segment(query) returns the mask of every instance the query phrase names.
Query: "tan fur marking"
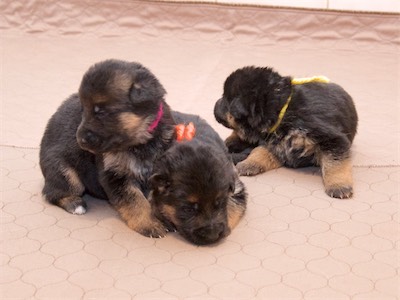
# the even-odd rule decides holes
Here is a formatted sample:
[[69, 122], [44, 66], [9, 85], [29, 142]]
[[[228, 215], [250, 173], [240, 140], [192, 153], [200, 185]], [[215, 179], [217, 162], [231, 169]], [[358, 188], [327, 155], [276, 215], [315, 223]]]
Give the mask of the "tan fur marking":
[[124, 112], [119, 115], [119, 120], [121, 128], [126, 131], [127, 135], [131, 138], [131, 142], [134, 144], [139, 144], [144, 143], [150, 139], [153, 135], [147, 130], [152, 120], [152, 117], [143, 118], [133, 113], [129, 112]]
[[304, 138], [304, 150], [303, 154], [308, 154], [312, 153], [316, 151], [316, 146], [313, 140], [312, 140], [308, 138]]
[[244, 162], [256, 165], [260, 167], [265, 171], [278, 168], [281, 167], [281, 163], [278, 160], [268, 149], [262, 146], [257, 146], [259, 147], [254, 148]]
[[235, 128], [237, 128], [237, 125], [235, 119], [231, 114], [232, 113], [228, 112], [226, 114], [226, 119], [230, 127], [234, 129]]
[[352, 166], [351, 159], [349, 158], [342, 160], [334, 160], [328, 156], [323, 156], [321, 160], [321, 167], [324, 183], [327, 188], [331, 188], [343, 186], [353, 186], [352, 171]]
[[72, 191], [75, 193], [80, 195], [81, 194], [84, 192], [85, 188], [80, 179], [79, 178], [79, 177], [75, 170], [69, 167], [67, 167], [62, 170], [62, 171], [63, 174], [66, 178]]
[[92, 97], [92, 101], [90, 101], [94, 104], [98, 104], [105, 103], [109, 101], [109, 97], [105, 96], [107, 95], [101, 94], [97, 94]]
[[199, 198], [195, 195], [191, 194], [193, 195], [189, 195], [187, 198], [188, 201], [192, 203], [197, 203], [199, 202]]
[[119, 115], [119, 121], [123, 129], [128, 130], [126, 131], [135, 130], [141, 126], [143, 122], [143, 118], [133, 113], [128, 112], [124, 112]]
[[69, 197], [60, 198], [58, 202], [58, 205], [64, 209], [72, 205], [70, 204], [78, 201], [81, 201], [81, 198], [76, 196], [67, 196]]
[[151, 206], [149, 202], [144, 196], [140, 190], [132, 187], [126, 191], [125, 197], [132, 200], [130, 201], [126, 201], [121, 205], [117, 205], [116, 209], [119, 213], [121, 217], [127, 224], [130, 228], [138, 232], [149, 236], [153, 235], [158, 235], [162, 236], [165, 232], [164, 228], [160, 222], [153, 217], [151, 210]]
[[125, 72], [121, 71], [116, 71], [114, 76], [113, 85], [114, 88], [124, 91], [129, 91], [129, 90], [131, 87], [132, 83], [132, 79], [131, 75]]
[[127, 153], [125, 152], [119, 152], [115, 153], [110, 152], [103, 154], [103, 158], [104, 168], [106, 170], [111, 170], [122, 173], [129, 173], [129, 171], [131, 167], [131, 159]]
[[[293, 148], [304, 148], [305, 150], [305, 152], [307, 152], [311, 151], [314, 147], [315, 143], [304, 135], [299, 135], [293, 134], [291, 142]], [[289, 137], [290, 139], [290, 136]]]
[[228, 226], [231, 230], [235, 227], [236, 227], [239, 222], [243, 216], [245, 211], [245, 207], [242, 206], [237, 204], [234, 200], [230, 199], [229, 199], [227, 204], [228, 222]]
[[175, 207], [168, 205], [162, 205], [161, 212], [162, 215], [169, 221], [175, 225], [179, 225], [181, 223], [177, 220], [176, 215], [176, 211]]

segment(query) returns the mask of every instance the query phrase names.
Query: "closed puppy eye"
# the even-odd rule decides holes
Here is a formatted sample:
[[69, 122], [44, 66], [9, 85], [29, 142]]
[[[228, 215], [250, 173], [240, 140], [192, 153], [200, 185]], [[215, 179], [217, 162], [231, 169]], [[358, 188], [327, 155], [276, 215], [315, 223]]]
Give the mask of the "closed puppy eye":
[[189, 214], [193, 214], [197, 213], [198, 209], [199, 209], [199, 205], [196, 203], [192, 204], [189, 204], [184, 206], [182, 209], [185, 213]]
[[228, 189], [228, 193], [234, 193], [236, 185], [235, 186], [235, 182], [233, 182], [229, 185]]
[[215, 208], [220, 208], [222, 206], [223, 200], [221, 199], [217, 199], [214, 204]]

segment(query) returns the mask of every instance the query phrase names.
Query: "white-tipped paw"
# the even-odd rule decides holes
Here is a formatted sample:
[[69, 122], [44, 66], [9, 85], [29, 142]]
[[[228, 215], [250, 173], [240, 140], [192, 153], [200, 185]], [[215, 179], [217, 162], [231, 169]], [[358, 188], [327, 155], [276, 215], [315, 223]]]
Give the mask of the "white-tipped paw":
[[80, 205], [79, 205], [74, 209], [73, 214], [80, 215], [85, 214], [86, 212], [86, 208]]

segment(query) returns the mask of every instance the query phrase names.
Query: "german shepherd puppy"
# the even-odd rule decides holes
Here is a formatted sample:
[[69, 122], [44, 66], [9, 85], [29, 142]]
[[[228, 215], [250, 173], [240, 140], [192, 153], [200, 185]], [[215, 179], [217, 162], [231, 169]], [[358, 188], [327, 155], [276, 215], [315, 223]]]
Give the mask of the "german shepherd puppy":
[[315, 165], [321, 167], [326, 192], [329, 196], [342, 199], [352, 197], [353, 191], [352, 168], [350, 150], [357, 129], [358, 117], [352, 98], [345, 90], [335, 83], [323, 82], [319, 80], [309, 80], [302, 83], [297, 82], [288, 76], [283, 77], [271, 68], [251, 67], [245, 67], [235, 71], [226, 79], [224, 86], [223, 97], [216, 102], [214, 112], [217, 121], [229, 128], [234, 130], [225, 142], [231, 152], [240, 153], [252, 149], [247, 158], [237, 163], [236, 167], [240, 175], [250, 176], [283, 166], [296, 168]]
[[154, 168], [154, 173], [150, 180], [153, 189], [150, 197], [156, 214], [170, 230], [176, 230], [185, 238], [195, 244], [202, 245], [216, 242], [227, 236], [237, 224], [245, 212], [247, 197], [246, 190], [238, 175], [223, 141], [213, 129], [202, 119], [198, 116], [173, 112], [173, 117], [177, 123], [186, 124], [193, 124], [196, 132], [194, 138], [188, 141], [175, 142], [156, 162]]
[[40, 147], [40, 164], [45, 180], [43, 194], [50, 203], [57, 205], [74, 214], [85, 214], [88, 205], [82, 198], [83, 193], [87, 193], [98, 198], [107, 199], [130, 228], [145, 236], [160, 237], [165, 235], [167, 229], [152, 213], [150, 204], [146, 197], [149, 191], [148, 180], [152, 172], [154, 160], [169, 148], [174, 138], [174, 124], [169, 107], [164, 99], [165, 90], [154, 75], [145, 67], [137, 63], [132, 63], [116, 60], [108, 60], [92, 66], [84, 75], [78, 93], [73, 95], [64, 102], [48, 122]]

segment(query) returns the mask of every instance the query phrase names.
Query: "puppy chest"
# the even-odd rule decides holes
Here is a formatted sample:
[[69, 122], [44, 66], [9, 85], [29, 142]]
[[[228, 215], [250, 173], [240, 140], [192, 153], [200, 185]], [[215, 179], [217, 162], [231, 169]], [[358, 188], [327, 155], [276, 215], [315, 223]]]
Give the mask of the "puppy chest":
[[289, 131], [286, 135], [279, 137], [274, 138], [270, 140], [269, 146], [270, 150], [274, 153], [283, 164], [289, 167], [302, 167], [316, 164], [315, 163], [315, 157], [317, 150], [317, 146], [315, 142], [308, 136], [305, 130], [298, 129], [294, 129]]
[[104, 170], [113, 172], [119, 175], [125, 176], [133, 179], [142, 183], [146, 182], [150, 175], [152, 171], [152, 167], [153, 165], [152, 160], [141, 160], [137, 158], [129, 152], [120, 152], [118, 153], [108, 153], [103, 156], [103, 160]]

